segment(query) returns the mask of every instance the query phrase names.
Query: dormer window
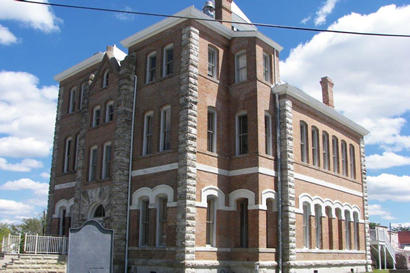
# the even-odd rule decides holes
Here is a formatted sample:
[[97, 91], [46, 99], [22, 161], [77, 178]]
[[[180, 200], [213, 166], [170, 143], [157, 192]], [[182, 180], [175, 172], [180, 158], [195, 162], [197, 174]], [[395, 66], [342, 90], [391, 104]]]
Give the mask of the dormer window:
[[247, 60], [246, 51], [241, 51], [235, 55], [235, 82], [239, 82], [246, 81], [247, 79]]
[[149, 83], [155, 81], [156, 69], [156, 58], [157, 60], [156, 52], [151, 52], [147, 57], [147, 62], [146, 79], [146, 83]]
[[102, 88], [107, 88], [109, 83], [109, 70], [107, 70], [104, 72], [102, 84]]
[[174, 48], [172, 43], [164, 48], [163, 55], [163, 77], [173, 74], [174, 70]]

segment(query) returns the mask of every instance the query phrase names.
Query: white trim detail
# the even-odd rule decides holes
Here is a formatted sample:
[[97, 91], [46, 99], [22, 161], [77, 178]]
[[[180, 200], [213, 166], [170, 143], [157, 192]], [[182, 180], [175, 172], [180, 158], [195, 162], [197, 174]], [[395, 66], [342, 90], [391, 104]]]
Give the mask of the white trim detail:
[[258, 173], [271, 176], [276, 176], [276, 172], [273, 170], [267, 168], [259, 167], [253, 167], [241, 169], [233, 170], [226, 170], [215, 167], [210, 166], [208, 165], [197, 163], [197, 170], [199, 170], [211, 173], [227, 176], [236, 176], [240, 175]]
[[145, 197], [149, 199], [149, 207], [151, 208], [155, 208], [157, 207], [156, 202], [157, 197], [162, 196], [167, 196], [167, 207], [176, 207], [178, 202], [174, 202], [174, 191], [172, 187], [168, 185], [162, 184], [157, 186], [152, 189], [147, 187], [142, 187], [135, 191], [132, 195], [132, 201], [131, 205], [129, 209], [131, 210], [140, 209], [140, 200]]
[[250, 210], [260, 208], [256, 205], [255, 207], [255, 193], [249, 190], [245, 189], [237, 189], [239, 190], [232, 191], [229, 195], [229, 209], [231, 210], [235, 210], [237, 209], [236, 202], [237, 199], [244, 198], [248, 199], [248, 209]]
[[54, 189], [57, 190], [65, 189], [75, 187], [76, 183], [75, 181], [66, 183], [62, 184], [59, 184], [54, 186]]
[[203, 188], [201, 192], [201, 202], [197, 204], [197, 206], [206, 208], [207, 206], [207, 200], [208, 196], [212, 196], [216, 197], [217, 203], [216, 201], [217, 206], [215, 207], [219, 210], [226, 210], [225, 201], [225, 194], [218, 188], [214, 186], [208, 186], [204, 188]]
[[[263, 191], [261, 195], [262, 197], [262, 204], [260, 205], [260, 209], [267, 210], [267, 203], [266, 205], [267, 199], [272, 199], [276, 200], [276, 192], [272, 189], [267, 189]], [[276, 211], [277, 211], [277, 202], [273, 202], [273, 210]]]
[[70, 215], [70, 211], [71, 207], [74, 203], [74, 198], [72, 198], [68, 200], [64, 199], [59, 200], [55, 205], [55, 211], [53, 217], [54, 218], [58, 218], [60, 217], [59, 213], [61, 208], [65, 208], [66, 210], [66, 216]]
[[144, 175], [157, 173], [167, 171], [178, 169], [178, 162], [174, 163], [163, 165], [147, 168], [143, 169], [135, 170], [132, 171], [132, 177]]
[[299, 173], [295, 173], [295, 179], [304, 180], [302, 181], [308, 182], [322, 186], [340, 191], [354, 195], [361, 197], [363, 197], [363, 193], [358, 191], [354, 190], [341, 186], [331, 183], [312, 177], [304, 175]]
[[316, 253], [321, 254], [319, 253], [329, 254], [327, 253], [334, 254], [365, 254], [365, 250], [341, 250], [323, 249], [313, 249], [303, 248], [300, 248], [296, 249], [297, 254], [298, 253]]

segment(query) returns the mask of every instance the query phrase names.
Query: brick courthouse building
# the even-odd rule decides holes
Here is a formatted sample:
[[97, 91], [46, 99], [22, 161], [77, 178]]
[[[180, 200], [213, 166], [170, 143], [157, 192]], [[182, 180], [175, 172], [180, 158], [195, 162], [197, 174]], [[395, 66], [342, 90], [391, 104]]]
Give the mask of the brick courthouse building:
[[[190, 6], [176, 15], [190, 18], [168, 18], [121, 41], [128, 50], [127, 55], [113, 45], [54, 77], [60, 82], [48, 207], [48, 234], [67, 235], [69, 228], [81, 226], [87, 219], [96, 219], [114, 231], [114, 273], [124, 272], [125, 263], [131, 272], [274, 272], [280, 269], [285, 272], [364, 272], [369, 269], [370, 259], [365, 161], [363, 137], [368, 131], [333, 110], [333, 82], [327, 76], [321, 79], [323, 104], [290, 84], [281, 84], [279, 78], [279, 54], [281, 47], [252, 26], [212, 21], [212, 7], [204, 8], [205, 13]], [[216, 19], [248, 22], [247, 18], [234, 3], [228, 0], [217, 0], [215, 10]]]

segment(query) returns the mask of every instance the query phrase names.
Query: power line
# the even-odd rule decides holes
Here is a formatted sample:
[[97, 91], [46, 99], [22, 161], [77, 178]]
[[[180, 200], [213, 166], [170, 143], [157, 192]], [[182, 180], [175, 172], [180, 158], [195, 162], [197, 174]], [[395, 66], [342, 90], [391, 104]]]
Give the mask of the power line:
[[362, 32], [335, 30], [314, 28], [298, 27], [295, 26], [279, 25], [263, 23], [253, 23], [243, 22], [224, 20], [218, 20], [211, 18], [200, 18], [183, 16], [155, 13], [132, 11], [114, 9], [102, 8], [87, 6], [83, 6], [63, 4], [52, 3], [44, 2], [40, 2], [32, 0], [14, 0], [19, 2], [35, 4], [58, 7], [78, 9], [98, 11], [106, 12], [123, 13], [127, 14], [149, 16], [170, 18], [185, 19], [192, 19], [200, 21], [210, 21], [212, 22], [217, 21], [223, 23], [228, 23], [244, 25], [250, 25], [254, 26], [271, 28], [284, 29], [317, 32], [324, 32], [342, 34], [369, 36], [393, 37], [410, 38], [410, 34], [396, 34], [382, 33]]

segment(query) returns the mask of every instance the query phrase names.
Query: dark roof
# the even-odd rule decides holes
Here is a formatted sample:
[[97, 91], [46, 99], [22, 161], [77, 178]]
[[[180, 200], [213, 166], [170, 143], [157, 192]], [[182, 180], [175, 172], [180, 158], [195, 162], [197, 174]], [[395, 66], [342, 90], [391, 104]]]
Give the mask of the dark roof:
[[410, 231], [402, 231], [398, 232], [398, 239], [400, 244], [410, 244]]

